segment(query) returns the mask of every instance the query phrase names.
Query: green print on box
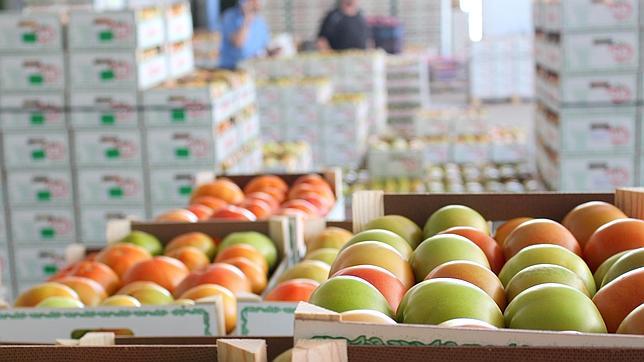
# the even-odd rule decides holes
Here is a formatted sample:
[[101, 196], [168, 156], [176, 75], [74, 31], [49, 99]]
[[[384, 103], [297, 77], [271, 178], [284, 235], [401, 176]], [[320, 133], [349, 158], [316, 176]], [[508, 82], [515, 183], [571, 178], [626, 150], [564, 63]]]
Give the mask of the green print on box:
[[40, 74], [33, 74], [28, 76], [28, 83], [32, 84], [33, 85], [39, 85], [43, 84], [44, 80], [44, 77]]
[[113, 187], [108, 190], [108, 194], [109, 198], [122, 198], [124, 194], [123, 189], [119, 187]]
[[100, 72], [100, 79], [103, 80], [113, 80], [115, 77], [113, 70], [109, 69]]
[[[350, 339], [345, 337], [331, 336], [315, 336], [311, 339], [326, 340], [345, 340], [348, 345], [367, 346], [387, 346], [410, 347], [453, 347], [457, 346], [476, 347], [486, 346], [485, 345], [476, 343], [470, 343], [460, 344], [454, 341], [446, 340], [436, 339], [431, 342], [427, 343], [419, 341], [412, 341], [396, 339], [384, 340], [379, 337], [361, 335], [353, 339]], [[509, 343], [507, 347], [519, 347], [519, 345], [515, 343]], [[526, 344], [521, 347], [528, 347]]]
[[37, 113], [32, 113], [30, 119], [30, 123], [33, 125], [41, 125], [45, 123], [45, 115], [39, 112], [35, 112]]
[[51, 198], [51, 192], [48, 190], [40, 190], [42, 191], [38, 191], [36, 195], [36, 199], [39, 201], [49, 201]]
[[179, 189], [179, 194], [183, 196], [190, 195], [192, 194], [193, 188], [192, 186], [180, 186]]
[[31, 155], [33, 160], [41, 160], [46, 158], [46, 154], [45, 150], [39, 149], [32, 151], [32, 153]]
[[99, 39], [99, 41], [103, 42], [112, 41], [114, 38], [113, 32], [109, 30], [105, 30], [107, 31], [102, 31], [100, 32], [98, 37]]
[[110, 148], [105, 151], [106, 158], [111, 159], [119, 158], [120, 156], [120, 150], [117, 148]]
[[23, 33], [22, 37], [22, 41], [25, 43], [30, 43], [28, 44], [36, 43], [38, 39], [37, 34], [33, 32], [28, 32], [30, 33]]
[[295, 311], [295, 307], [288, 307], [266, 306], [264, 307], [260, 306], [244, 307], [240, 314], [241, 324], [241, 335], [245, 336], [249, 335], [248, 320], [249, 314], [285, 314], [294, 315]]
[[187, 148], [178, 148], [175, 150], [175, 154], [177, 158], [186, 158], [190, 157], [190, 150]]
[[173, 122], [184, 122], [186, 118], [185, 115], [185, 109], [181, 108], [171, 109], [171, 118]]
[[51, 239], [55, 237], [56, 235], [56, 233], [54, 229], [49, 227], [47, 228], [43, 228], [40, 233], [42, 238], [45, 239]]
[[113, 125], [115, 122], [115, 118], [114, 114], [110, 114], [103, 114], [101, 117], [101, 124], [106, 125]]

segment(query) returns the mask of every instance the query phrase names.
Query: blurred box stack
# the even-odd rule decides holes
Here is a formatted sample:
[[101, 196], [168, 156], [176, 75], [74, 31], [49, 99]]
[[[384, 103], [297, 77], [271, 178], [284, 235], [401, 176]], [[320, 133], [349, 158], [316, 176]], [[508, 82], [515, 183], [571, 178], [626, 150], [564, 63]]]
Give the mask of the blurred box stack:
[[165, 0], [164, 5], [162, 9], [165, 23], [165, 52], [167, 60], [168, 76], [171, 79], [176, 79], [191, 74], [195, 69], [195, 58], [192, 39], [193, 37], [193, 24], [190, 3], [183, 0]]
[[76, 169], [75, 178], [79, 204], [80, 241], [91, 246], [99, 246], [105, 243], [105, 227], [108, 221], [115, 218], [130, 217], [146, 218], [150, 213], [149, 197], [146, 193], [145, 146], [140, 119], [140, 105], [139, 92], [152, 87], [166, 80], [169, 75], [167, 53], [164, 48], [166, 43], [166, 13], [163, 7], [150, 4], [138, 4], [142, 6], [116, 11], [99, 12], [92, 10], [70, 11], [68, 31], [69, 64], [71, 72], [69, 93], [70, 115]]
[[641, 126], [637, 105], [642, 95], [639, 86], [641, 70], [639, 8], [639, 0], [623, 0], [612, 2], [600, 2], [588, 0], [557, 2], [540, 1], [535, 3], [535, 38], [537, 110], [536, 114], [537, 166], [546, 186], [552, 189], [567, 191], [608, 191], [619, 187], [635, 185], [638, 181], [637, 168]]
[[196, 67], [204, 69], [215, 69], [219, 64], [219, 53], [221, 41], [221, 37], [220, 33], [204, 31], [197, 31], [193, 38], [193, 45], [195, 64]]
[[294, 142], [271, 142], [263, 144], [263, 169], [265, 173], [284, 174], [302, 174], [315, 171], [312, 151], [309, 143], [300, 141]]
[[0, 208], [0, 299], [11, 300], [13, 295], [13, 275], [9, 248], [10, 250], [9, 240], [7, 232], [6, 209], [5, 205], [4, 176], [0, 170], [0, 182], [2, 187], [0, 187], [0, 202], [2, 202], [2, 206]]
[[447, 0], [435, 0], [431, 1], [423, 0], [391, 0], [391, 7], [392, 15], [399, 18], [404, 27], [405, 38], [405, 42], [407, 46], [419, 47], [425, 49], [428, 47], [435, 49], [440, 49], [441, 39], [441, 28], [444, 22], [444, 14], [451, 9], [451, 2]]
[[492, 38], [478, 42], [472, 43], [470, 65], [470, 98], [476, 101], [493, 101], [519, 99], [532, 99], [534, 95], [534, 62], [533, 37], [527, 36], [519, 36]]
[[423, 54], [411, 54], [405, 55], [387, 56], [387, 90], [388, 112], [388, 126], [403, 134], [413, 134], [414, 119], [418, 111], [428, 106], [430, 101], [429, 78], [429, 70], [428, 57]]
[[63, 45], [63, 26], [59, 17], [49, 13], [34, 12], [30, 13], [0, 13], [0, 105], [2, 109], [0, 123], [3, 135], [3, 172], [6, 176], [7, 199], [2, 199], [10, 206], [4, 222], [10, 232], [0, 241], [0, 262], [3, 266], [3, 280], [7, 280], [11, 269], [6, 262], [8, 255], [14, 255], [15, 269], [14, 284], [30, 283], [46, 278], [57, 271], [62, 262], [56, 256], [63, 256], [67, 245], [75, 242], [77, 237], [70, 143], [68, 135], [65, 109], [66, 61]]
[[262, 157], [259, 145], [259, 119], [255, 104], [255, 85], [245, 72], [217, 71], [200, 71], [170, 83], [142, 92], [143, 115], [148, 161], [150, 194], [152, 209], [157, 212], [187, 204], [196, 182], [196, 175], [203, 172], [234, 173], [254, 173], [261, 168]]

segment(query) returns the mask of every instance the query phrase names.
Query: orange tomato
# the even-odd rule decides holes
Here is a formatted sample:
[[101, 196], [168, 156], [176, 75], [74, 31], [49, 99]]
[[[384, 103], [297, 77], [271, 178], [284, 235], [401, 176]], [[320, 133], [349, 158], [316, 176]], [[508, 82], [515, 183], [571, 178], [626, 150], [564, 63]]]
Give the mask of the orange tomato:
[[439, 234], [453, 234], [465, 237], [476, 244], [485, 254], [494, 273], [498, 274], [505, 263], [505, 257], [502, 249], [494, 239], [484, 232], [472, 227], [453, 227], [442, 232]]
[[267, 276], [261, 267], [246, 258], [240, 257], [234, 258], [221, 260], [221, 263], [229, 264], [234, 266], [238, 268], [245, 274], [249, 281], [251, 285], [251, 291], [256, 294], [261, 294], [266, 287], [267, 283]]
[[612, 333], [616, 332], [623, 320], [636, 308], [644, 303], [644, 267], [634, 270], [622, 275], [605, 286], [598, 291], [593, 298], [593, 301], [602, 315], [607, 328], [608, 332]]
[[104, 288], [97, 282], [89, 278], [72, 276], [66, 276], [54, 281], [57, 283], [63, 284], [74, 290], [78, 295], [82, 303], [87, 307], [93, 307], [99, 305], [101, 301], [107, 298], [107, 294]]
[[561, 246], [569, 250], [578, 255], [582, 255], [579, 244], [572, 234], [562, 225], [554, 221], [546, 219], [535, 219], [521, 224], [512, 231], [505, 240], [503, 248], [505, 256], [508, 260], [522, 249], [528, 246], [540, 244], [552, 244]]
[[231, 181], [227, 179], [217, 179], [215, 181], [199, 186], [192, 195], [192, 199], [203, 196], [208, 196], [220, 199], [229, 204], [238, 204], [242, 202], [244, 198], [244, 195], [241, 189]]
[[308, 302], [312, 293], [319, 285], [319, 283], [313, 280], [307, 279], [292, 279], [278, 284], [264, 299], [267, 301], [290, 302]]
[[99, 262], [85, 261], [81, 261], [74, 266], [70, 271], [69, 276], [83, 277], [91, 279], [95, 281], [102, 286], [108, 295], [113, 294], [120, 286], [120, 281], [118, 276], [111, 268], [104, 264]]
[[605, 202], [591, 201], [580, 205], [576, 207], [567, 214], [561, 223], [575, 236], [582, 248], [583, 248], [592, 234], [600, 227], [605, 224], [614, 220], [628, 218], [623, 212], [615, 206]]
[[117, 243], [119, 244], [114, 244], [102, 250], [96, 257], [96, 261], [103, 263], [109, 267], [121, 278], [131, 267], [139, 262], [151, 259], [152, 257], [150, 253], [145, 249], [137, 245], [129, 243]]
[[215, 262], [221, 262], [222, 260], [231, 259], [239, 257], [245, 258], [249, 260], [260, 267], [264, 274], [268, 273], [269, 268], [266, 260], [262, 254], [258, 250], [252, 246], [245, 244], [236, 244], [231, 246], [220, 251], [215, 259]]
[[522, 217], [520, 218], [515, 218], [507, 221], [501, 225], [497, 228], [495, 233], [494, 238], [500, 246], [503, 246], [506, 239], [509, 234], [517, 227], [521, 224], [527, 221], [533, 220], [533, 218], [527, 217]]
[[172, 293], [183, 279], [188, 276], [189, 271], [185, 265], [180, 261], [176, 259], [164, 256], [159, 256], [146, 261], [141, 262], [135, 265], [126, 272], [123, 279], [124, 284], [126, 285], [136, 281], [147, 281], [154, 282]]
[[255, 192], [260, 192], [267, 188], [272, 188], [280, 190], [284, 193], [286, 193], [288, 189], [288, 186], [285, 181], [278, 177], [273, 175], [265, 175], [263, 176], [255, 177], [248, 183], [244, 189], [244, 192], [248, 194]]
[[594, 272], [601, 264], [601, 263], [610, 257], [622, 251], [644, 247], [644, 221], [636, 219], [619, 219], [608, 223], [598, 228], [592, 235], [585, 246], [584, 253], [590, 268]]
[[191, 204], [197, 205], [201, 205], [205, 206], [209, 208], [214, 212], [215, 212], [229, 205], [228, 203], [218, 198], [213, 197], [209, 196], [199, 196], [191, 198]]
[[188, 290], [177, 299], [185, 299], [197, 301], [213, 297], [220, 296], [222, 297], [223, 302], [225, 325], [226, 333], [230, 333], [236, 328], [237, 310], [237, 300], [234, 294], [226, 288], [219, 285], [207, 284], [203, 284]]
[[249, 280], [243, 272], [238, 268], [232, 265], [218, 262], [219, 263], [212, 264], [204, 270], [194, 271], [187, 275], [183, 281], [178, 285], [174, 291], [174, 296], [180, 296], [191, 288], [204, 284], [214, 284], [223, 286], [235, 294], [245, 292], [250, 293], [252, 288]]
[[345, 268], [338, 271], [332, 276], [352, 276], [360, 278], [366, 281], [377, 289], [378, 289], [388, 302], [394, 312], [396, 311], [403, 297], [407, 290], [400, 280], [391, 272], [381, 267], [370, 265], [360, 265]]
[[247, 199], [242, 203], [242, 207], [243, 207], [253, 213], [258, 220], [263, 220], [268, 219], [271, 215], [273, 210], [271, 208], [270, 204], [265, 201], [258, 199]]
[[171, 250], [166, 252], [165, 255], [169, 257], [174, 258], [180, 261], [187, 267], [189, 271], [193, 271], [203, 269], [208, 266], [209, 260], [205, 253], [199, 249], [191, 246], [186, 246]]

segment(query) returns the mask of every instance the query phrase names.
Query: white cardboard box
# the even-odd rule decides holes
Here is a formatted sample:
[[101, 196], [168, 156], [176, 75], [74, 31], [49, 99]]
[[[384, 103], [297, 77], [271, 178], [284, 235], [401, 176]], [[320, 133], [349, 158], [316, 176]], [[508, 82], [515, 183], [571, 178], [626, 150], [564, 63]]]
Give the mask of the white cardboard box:
[[98, 51], [79, 51], [71, 54], [69, 58], [70, 66], [70, 84], [72, 88], [81, 89], [123, 89], [131, 91], [148, 89], [163, 82], [167, 77], [167, 68], [165, 55], [160, 51], [153, 50], [150, 54], [145, 55], [141, 52], [121, 50], [108, 51], [104, 50]]
[[34, 51], [38, 52], [53, 51], [60, 51], [63, 47], [63, 27], [60, 19], [57, 14], [44, 12], [34, 13], [3, 12], [0, 16], [0, 52]]
[[164, 21], [161, 10], [157, 8], [147, 8], [139, 10], [130, 10], [103, 12], [89, 11], [74, 11], [70, 13], [67, 38], [70, 49], [132, 49], [136, 48], [145, 49], [162, 45], [165, 39]]
[[397, 151], [393, 150], [381, 151], [375, 149], [371, 149], [368, 154], [368, 168], [370, 176], [375, 177], [418, 177], [425, 173], [423, 166], [425, 164], [423, 151], [417, 150], [413, 150]]
[[138, 96], [136, 91], [113, 90], [95, 91], [84, 91], [70, 90], [69, 102], [71, 110], [70, 117], [70, 124], [72, 128], [120, 127], [135, 128], [139, 126]]
[[609, 108], [601, 107], [560, 108], [556, 110], [551, 110], [547, 107], [542, 107], [539, 111], [536, 130], [541, 134], [543, 140], [553, 149], [559, 150], [563, 154], [602, 154], [619, 152], [634, 153], [637, 139], [637, 111], [635, 107], [622, 106]]
[[4, 130], [15, 129], [27, 129], [60, 128], [64, 129], [66, 126], [66, 112], [65, 114], [66, 103], [64, 94], [51, 92], [41, 93], [28, 92], [11, 94], [9, 93], [0, 95], [0, 109], [2, 109], [1, 125]]
[[546, 66], [554, 70], [566, 72], [622, 71], [636, 70], [639, 65], [639, 31], [635, 29], [631, 31], [618, 31], [562, 35], [562, 43], [548, 48], [552, 51], [551, 60]]
[[209, 87], [189, 88], [171, 88], [159, 87], [142, 93], [142, 105], [145, 110], [143, 115], [146, 126], [151, 127], [174, 126], [180, 125], [191, 126], [210, 126], [215, 125], [239, 110], [235, 92], [228, 92], [221, 95], [215, 93], [214, 89]]
[[115, 169], [82, 169], [78, 171], [78, 180], [77, 184], [78, 196], [81, 206], [90, 205], [144, 205], [146, 201], [145, 192], [145, 183], [142, 170], [140, 168], [136, 169], [117, 168]]
[[553, 82], [544, 80], [541, 76], [537, 78], [537, 93], [542, 95], [544, 99], [554, 107], [558, 104], [569, 104], [573, 105], [592, 104], [615, 105], [635, 103], [638, 99], [638, 77], [633, 73], [598, 73], [594, 74], [569, 76], [564, 75], [560, 75], [558, 84]]
[[[16, 275], [17, 279], [21, 280], [42, 281], [47, 279], [66, 266], [66, 254], [67, 246], [63, 244], [58, 245], [40, 246], [22, 246], [14, 250], [15, 259]], [[70, 240], [67, 244], [71, 244]]]
[[0, 60], [0, 89], [4, 91], [61, 91], [65, 89], [66, 77], [65, 57], [63, 53], [59, 52], [51, 53], [26, 54], [22, 55], [15, 54], [9, 55], [3, 55]]
[[83, 167], [104, 167], [127, 166], [143, 165], [143, 142], [141, 132], [138, 130], [88, 130], [76, 131], [74, 134], [74, 143], [75, 161], [78, 166]]
[[68, 242], [71, 240], [76, 240], [76, 231], [75, 212], [72, 206], [65, 208], [40, 208], [36, 210], [32, 208], [15, 208], [11, 210], [11, 220], [12, 240], [18, 245], [24, 243], [29, 243], [37, 242], [43, 244], [47, 244], [59, 242]]
[[180, 1], [169, 5], [164, 8], [164, 12], [166, 27], [166, 42], [171, 43], [186, 41], [192, 39], [193, 35], [193, 27], [192, 16], [189, 2]]
[[66, 130], [53, 130], [45, 133], [29, 131], [20, 132], [14, 131], [5, 133], [3, 143], [4, 149], [5, 167], [9, 169], [32, 168], [40, 168], [69, 167], [70, 163], [69, 150], [69, 142]]
[[[147, 137], [147, 151], [149, 163], [153, 166], [188, 166], [201, 165], [212, 166], [217, 162], [224, 159], [223, 155], [217, 154], [217, 150], [218, 144], [226, 143], [222, 136], [215, 136], [215, 130], [212, 126], [202, 128], [164, 129], [149, 129]], [[228, 148], [228, 151], [234, 151], [234, 149]]]
[[12, 275], [10, 270], [8, 246], [0, 243], [0, 285], [6, 284], [10, 284], [11, 279]]
[[[544, 10], [541, 19], [543, 19], [543, 28], [554, 31], [573, 31], [606, 29], [637, 28], [639, 23], [639, 0], [593, 1], [595, 0], [565, 0], [539, 7]], [[539, 1], [540, 5], [545, 1]]]
[[145, 208], [137, 206], [120, 207], [109, 207], [99, 206], [95, 207], [85, 206], [81, 206], [79, 214], [79, 218], [80, 240], [83, 244], [95, 247], [107, 245], [106, 231], [108, 223], [113, 220], [122, 220], [126, 219], [139, 220], [146, 220], [147, 214]]
[[195, 70], [195, 63], [193, 47], [190, 41], [169, 44], [166, 48], [166, 52], [168, 71], [168, 77], [172, 79], [180, 78], [190, 74]]
[[168, 169], [158, 168], [150, 171], [150, 179], [149, 183], [151, 199], [151, 203], [157, 205], [166, 204], [164, 205], [173, 204], [175, 207], [187, 205], [191, 195], [197, 184], [197, 174], [213, 173], [213, 168], [205, 167], [198, 168], [178, 169], [174, 168]]
[[70, 170], [41, 170], [39, 171], [11, 171], [7, 173], [7, 188], [9, 200], [9, 204], [13, 206], [70, 206], [74, 204], [72, 176]]

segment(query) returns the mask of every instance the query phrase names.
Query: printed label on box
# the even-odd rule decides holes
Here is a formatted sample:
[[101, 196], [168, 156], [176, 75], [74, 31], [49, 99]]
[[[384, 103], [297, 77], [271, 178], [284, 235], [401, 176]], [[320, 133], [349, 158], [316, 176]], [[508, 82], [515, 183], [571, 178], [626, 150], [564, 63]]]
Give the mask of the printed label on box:
[[70, 69], [75, 69], [70, 75], [71, 86], [75, 88], [82, 88], [117, 89], [121, 88], [136, 89], [146, 89], [160, 83], [166, 79], [167, 73], [166, 61], [162, 53], [147, 57], [143, 60], [137, 61], [137, 54], [131, 51], [93, 52], [84, 51], [70, 54]]
[[3, 55], [0, 59], [0, 76], [2, 80], [0, 84], [0, 89], [5, 91], [64, 90], [66, 74], [65, 69], [65, 60], [63, 54], [58, 53], [54, 54], [22, 55]]
[[91, 205], [118, 204], [142, 204], [145, 202], [144, 187], [144, 180], [141, 170], [130, 170], [119, 169], [115, 170], [80, 170], [78, 173], [78, 185], [79, 197], [81, 204]]
[[63, 31], [61, 22], [57, 14], [43, 12], [30, 14], [10, 13], [0, 14], [0, 51], [28, 51], [61, 50], [63, 46]]
[[239, 336], [293, 336], [294, 313], [298, 303], [274, 302], [244, 302], [242, 301], [238, 303], [238, 324], [234, 335]]
[[65, 171], [10, 171], [7, 176], [7, 183], [9, 200], [11, 205], [19, 206], [46, 205], [56, 206], [73, 205], [73, 186], [71, 174]]
[[[637, 101], [638, 79], [631, 74], [608, 74], [604, 75], [576, 76], [566, 77], [560, 80], [561, 88], [551, 88], [554, 92], [554, 99], [565, 104], [571, 103], [572, 104], [588, 103], [601, 104], [625, 104]], [[550, 83], [547, 87], [552, 87]]]
[[636, 114], [634, 108], [621, 108], [617, 109], [601, 109], [597, 110], [581, 109], [577, 112], [564, 111], [560, 116], [559, 122], [562, 130], [561, 147], [563, 153], [570, 152], [584, 153], [589, 152], [635, 152], [636, 128]]
[[84, 244], [92, 246], [103, 246], [107, 244], [106, 235], [108, 221], [129, 219], [138, 220], [146, 220], [146, 213], [145, 209], [136, 207], [96, 207], [82, 206], [80, 213], [80, 241]]
[[215, 147], [214, 130], [210, 128], [196, 129], [187, 129], [180, 131], [161, 129], [153, 129], [148, 132], [147, 148], [150, 162], [153, 165], [180, 165], [203, 164], [213, 165], [215, 161]]
[[63, 241], [65, 242], [76, 239], [75, 220], [74, 212], [73, 208], [65, 208], [63, 209], [41, 209], [36, 211], [29, 209], [12, 209], [11, 213], [12, 235], [13, 240], [20, 243], [31, 242], [45, 243]]
[[173, 89], [159, 88], [143, 92], [144, 120], [147, 126], [162, 126], [175, 125], [198, 126], [208, 126], [216, 124], [238, 110], [234, 106], [234, 95], [230, 92], [217, 97], [208, 86], [199, 88], [177, 88]]
[[633, 186], [635, 181], [635, 162], [634, 157], [627, 155], [613, 155], [609, 158], [607, 157], [591, 158], [562, 158], [559, 172], [561, 179], [560, 189], [563, 191], [580, 191], [609, 192], [618, 188], [623, 187]]
[[137, 165], [142, 164], [142, 141], [141, 136], [138, 130], [127, 131], [112, 131], [108, 132], [94, 131], [79, 131], [75, 133], [75, 144], [76, 162], [82, 166], [100, 166], [121, 165]]
[[561, 46], [558, 50], [565, 53], [563, 55], [564, 63], [564, 69], [571, 72], [636, 70], [639, 64], [639, 35], [637, 30], [634, 31], [612, 32], [585, 34], [566, 34], [562, 36], [563, 41]]
[[65, 105], [66, 107], [64, 94], [45, 94], [25, 93], [23, 94], [3, 94], [0, 98], [0, 108], [2, 112], [1, 122], [4, 129], [28, 129], [51, 128], [66, 128]]
[[193, 48], [191, 43], [187, 42], [179, 45], [174, 44], [167, 47], [168, 76], [173, 79], [182, 77], [187, 75], [194, 71], [195, 67], [194, 54]]
[[548, 29], [559, 30], [563, 29], [568, 30], [624, 28], [636, 28], [638, 25], [638, 16], [639, 0], [614, 0], [609, 2], [588, 0], [568, 0], [555, 3], [551, 6], [545, 6], [544, 16], [543, 14], [544, 26]]
[[66, 131], [53, 131], [45, 133], [32, 133], [28, 132], [22, 133], [5, 133], [4, 146], [5, 163], [7, 168], [44, 167], [69, 167], [68, 140]]
[[136, 92], [121, 91], [71, 91], [70, 98], [71, 111], [70, 120], [72, 127], [77, 128], [116, 127], [138, 127], [138, 98]]
[[165, 11], [166, 27], [166, 41], [172, 43], [189, 40], [191, 40], [193, 36], [193, 26], [192, 17], [189, 4], [187, 3], [177, 3], [170, 6], [168, 6]]

